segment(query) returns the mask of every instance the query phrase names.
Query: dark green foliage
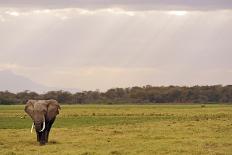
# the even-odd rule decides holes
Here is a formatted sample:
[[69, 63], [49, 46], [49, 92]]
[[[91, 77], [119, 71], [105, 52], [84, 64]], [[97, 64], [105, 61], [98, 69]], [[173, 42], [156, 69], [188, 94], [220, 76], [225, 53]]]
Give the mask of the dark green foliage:
[[16, 94], [8, 92], [9, 91], [0, 92], [0, 104], [20, 104], [24, 103], [29, 99], [56, 99], [59, 103], [78, 104], [100, 103], [107, 104], [112, 104], [135, 103], [216, 103], [220, 102], [225, 103], [232, 103], [232, 85], [224, 86], [219, 85], [207, 86], [180, 87], [179, 86], [155, 87], [148, 85], [143, 87], [121, 88], [116, 88], [110, 89], [105, 92], [99, 92], [98, 90], [94, 91], [88, 91], [78, 92], [73, 94], [69, 92], [65, 91], [50, 91], [44, 94], [36, 94], [38, 93], [28, 91], [20, 92]]
[[3, 92], [0, 92], [0, 104], [6, 104], [19, 103], [20, 101], [17, 97], [17, 95], [13, 93], [11, 93], [7, 91]]

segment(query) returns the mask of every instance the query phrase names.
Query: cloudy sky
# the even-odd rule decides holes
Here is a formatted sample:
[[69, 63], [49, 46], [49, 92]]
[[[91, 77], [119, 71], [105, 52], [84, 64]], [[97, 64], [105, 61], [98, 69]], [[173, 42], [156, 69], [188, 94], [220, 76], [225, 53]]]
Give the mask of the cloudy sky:
[[188, 86], [197, 85], [232, 84], [232, 0], [180, 0], [43, 0], [39, 1], [27, 0], [0, 0], [0, 70], [9, 70], [17, 74], [48, 87], [77, 88], [81, 90], [92, 90], [99, 89], [103, 91], [113, 87], [126, 87], [147, 85], [147, 84], [159, 86], [164, 85], [184, 85]]

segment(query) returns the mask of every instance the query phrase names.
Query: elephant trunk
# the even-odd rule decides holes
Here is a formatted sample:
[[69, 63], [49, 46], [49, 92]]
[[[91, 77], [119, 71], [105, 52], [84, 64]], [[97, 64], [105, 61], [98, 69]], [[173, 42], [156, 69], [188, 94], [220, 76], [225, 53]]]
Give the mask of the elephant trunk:
[[45, 129], [46, 124], [45, 123], [45, 119], [43, 115], [43, 119], [42, 122], [35, 123], [35, 128], [37, 132], [43, 132]]

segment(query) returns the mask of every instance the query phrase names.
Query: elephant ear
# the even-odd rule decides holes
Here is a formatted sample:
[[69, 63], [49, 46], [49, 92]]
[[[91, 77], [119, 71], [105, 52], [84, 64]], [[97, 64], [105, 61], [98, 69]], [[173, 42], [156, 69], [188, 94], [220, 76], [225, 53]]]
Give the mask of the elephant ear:
[[25, 106], [24, 112], [25, 111], [32, 119], [33, 114], [34, 104], [33, 106], [34, 100], [28, 100]]
[[47, 100], [47, 112], [46, 116], [48, 120], [51, 120], [55, 118], [58, 113], [59, 115], [59, 109], [61, 109], [59, 103], [55, 100]]

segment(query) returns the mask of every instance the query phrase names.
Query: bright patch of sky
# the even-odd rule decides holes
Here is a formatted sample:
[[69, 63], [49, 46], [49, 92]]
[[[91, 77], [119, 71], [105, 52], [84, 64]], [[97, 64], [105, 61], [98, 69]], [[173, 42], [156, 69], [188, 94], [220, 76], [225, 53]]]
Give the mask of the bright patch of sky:
[[[118, 1], [107, 4], [100, 3], [95, 6], [79, 1], [82, 7], [68, 7], [67, 4], [59, 3], [54, 7], [47, 1], [42, 1], [42, 6], [35, 2], [25, 6], [20, 5], [15, 1], [3, 1], [0, 10], [0, 70], [10, 70], [17, 74], [25, 76], [36, 82], [47, 86], [56, 87], [74, 87], [83, 90], [93, 90], [97, 89], [104, 90], [114, 87], [128, 87], [138, 85], [194, 85], [231, 84], [232, 80], [231, 46], [232, 34], [232, 12], [229, 1], [225, 1], [221, 2], [214, 0], [215, 5], [209, 5], [205, 2], [199, 1], [190, 4], [184, 3], [186, 5], [171, 2], [163, 3], [160, 1], [144, 1], [143, 5], [138, 6], [127, 1], [126, 3]], [[143, 2], [136, 1], [139, 5]], [[148, 7], [151, 2], [153, 7]]]

